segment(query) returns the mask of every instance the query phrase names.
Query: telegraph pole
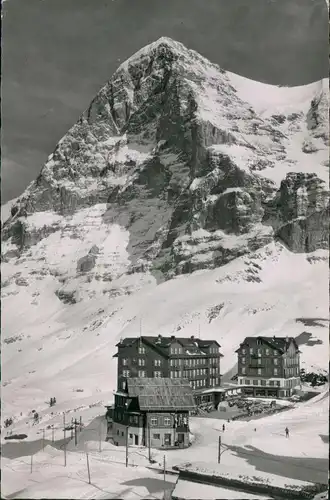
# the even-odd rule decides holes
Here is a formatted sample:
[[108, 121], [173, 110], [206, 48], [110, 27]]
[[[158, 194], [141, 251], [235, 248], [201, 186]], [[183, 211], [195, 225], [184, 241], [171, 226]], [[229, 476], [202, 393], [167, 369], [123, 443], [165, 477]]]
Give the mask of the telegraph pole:
[[89, 463], [89, 459], [88, 452], [86, 452], [87, 467], [88, 475], [88, 483], [91, 484], [90, 470]]
[[127, 468], [128, 466], [128, 425], [126, 428], [126, 457], [125, 462]]
[[54, 442], [54, 424], [52, 427], [52, 442]]
[[148, 422], [148, 457], [150, 463], [151, 461], [151, 436], [150, 429], [150, 425]]
[[218, 462], [220, 465], [221, 455], [221, 436], [219, 436], [218, 451]]
[[101, 421], [100, 419], [99, 428], [99, 452], [103, 451], [102, 450], [101, 443]]
[[31, 453], [30, 471], [31, 475], [32, 474], [33, 468], [33, 456]]
[[80, 428], [80, 433], [82, 429], [82, 416], [80, 416], [80, 424], [79, 422]]
[[75, 442], [75, 446], [77, 446], [77, 421], [75, 417], [74, 424], [74, 432]]
[[63, 425], [64, 441], [64, 446], [63, 444], [64, 452], [64, 465], [66, 468], [66, 427], [65, 418], [65, 414], [63, 411]]

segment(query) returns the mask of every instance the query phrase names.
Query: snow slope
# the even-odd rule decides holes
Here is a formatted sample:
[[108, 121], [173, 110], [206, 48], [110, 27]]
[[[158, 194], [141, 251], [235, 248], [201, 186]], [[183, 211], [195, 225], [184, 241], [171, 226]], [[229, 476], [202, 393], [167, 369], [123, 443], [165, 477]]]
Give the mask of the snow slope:
[[[2, 279], [10, 283], [4, 288], [3, 309], [3, 350], [3, 417], [14, 416], [16, 420], [14, 427], [24, 425], [30, 411], [34, 408], [45, 419], [53, 423], [46, 400], [54, 394], [57, 399], [56, 411], [66, 410], [100, 401], [110, 401], [112, 391], [116, 386], [116, 361], [111, 357], [115, 352], [115, 345], [120, 338], [137, 334], [141, 320], [144, 335], [156, 333], [167, 335], [180, 331], [180, 336], [197, 335], [199, 327], [204, 338], [218, 338], [224, 357], [221, 362], [221, 371], [224, 375], [236, 362], [235, 350], [245, 336], [283, 334], [296, 336], [306, 329], [298, 318], [324, 318], [324, 322], [307, 328], [319, 342], [311, 347], [302, 345], [302, 366], [325, 369], [328, 362], [328, 332], [326, 323], [328, 302], [326, 293], [328, 284], [323, 251], [318, 251], [314, 255], [292, 254], [279, 244], [271, 244], [247, 258], [242, 257], [216, 270], [195, 272], [157, 285], [153, 276], [143, 274], [123, 275], [111, 282], [111, 287], [118, 295], [111, 296], [106, 292], [107, 288], [96, 279], [86, 284], [83, 278], [79, 285], [88, 298], [75, 304], [65, 304], [54, 297], [55, 280], [54, 271], [47, 273], [41, 280], [31, 264], [39, 264], [37, 256], [45, 255], [49, 262], [42, 260], [41, 265], [51, 269], [55, 265], [56, 254], [43, 253], [42, 246], [47, 250], [54, 246], [65, 261], [65, 266], [70, 273], [70, 248], [65, 242], [62, 248], [54, 233], [48, 237], [54, 239], [51, 246], [44, 240], [30, 250], [36, 256], [27, 263], [18, 279], [23, 283], [28, 282], [30, 286], [16, 286], [14, 277], [18, 268], [12, 263], [4, 263]], [[125, 254], [119, 252], [119, 264]], [[34, 435], [31, 428], [28, 436]]]

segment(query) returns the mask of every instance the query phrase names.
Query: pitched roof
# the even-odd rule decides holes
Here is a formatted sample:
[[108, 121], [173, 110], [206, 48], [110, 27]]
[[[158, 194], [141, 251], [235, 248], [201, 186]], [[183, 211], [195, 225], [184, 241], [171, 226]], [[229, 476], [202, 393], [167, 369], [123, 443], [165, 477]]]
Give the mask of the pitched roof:
[[140, 410], [193, 410], [195, 407], [193, 393], [188, 380], [184, 379], [156, 378], [129, 378], [127, 381], [127, 389], [129, 397], [137, 397], [139, 402]]
[[[201, 350], [209, 347], [213, 344], [215, 344], [219, 347], [221, 347], [219, 343], [215, 340], [205, 340], [193, 337], [177, 337], [173, 336], [169, 337], [160, 336], [150, 336], [132, 337], [123, 339], [115, 345], [118, 347], [128, 347], [132, 345], [141, 338], [142, 342], [143, 342], [157, 350], [161, 354], [167, 356], [168, 354], [168, 350], [172, 342], [176, 341], [176, 342], [180, 343], [182, 347], [186, 348], [186, 349], [190, 347], [197, 351], [198, 350], [200, 351], [199, 354], [205, 354]], [[113, 357], [117, 357], [116, 353]]]
[[[298, 346], [296, 342], [294, 337], [279, 337], [275, 336], [271, 337], [260, 336], [258, 337], [246, 337], [239, 347], [246, 345], [251, 348], [256, 347], [260, 345], [258, 341], [265, 343], [270, 346], [270, 347], [283, 353], [286, 351], [292, 341], [294, 344], [296, 349], [298, 350]], [[239, 349], [235, 351], [236, 353]]]

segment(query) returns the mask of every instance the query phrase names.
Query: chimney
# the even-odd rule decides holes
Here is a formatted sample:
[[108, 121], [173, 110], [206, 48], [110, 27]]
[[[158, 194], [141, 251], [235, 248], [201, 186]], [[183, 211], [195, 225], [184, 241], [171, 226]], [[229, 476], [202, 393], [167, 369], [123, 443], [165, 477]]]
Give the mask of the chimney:
[[171, 340], [175, 340], [175, 336], [173, 335], [169, 338], [171, 338]]
[[194, 340], [195, 338], [193, 334], [191, 337], [191, 340]]

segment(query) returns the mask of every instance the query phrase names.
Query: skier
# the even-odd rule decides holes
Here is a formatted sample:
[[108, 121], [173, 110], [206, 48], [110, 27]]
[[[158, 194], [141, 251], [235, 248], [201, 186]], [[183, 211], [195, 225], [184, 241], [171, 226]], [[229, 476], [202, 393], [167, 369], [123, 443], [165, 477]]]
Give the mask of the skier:
[[289, 436], [289, 430], [286, 426], [285, 430], [286, 438], [290, 437]]
[[224, 433], [225, 430], [225, 424], [223, 424], [222, 429]]

